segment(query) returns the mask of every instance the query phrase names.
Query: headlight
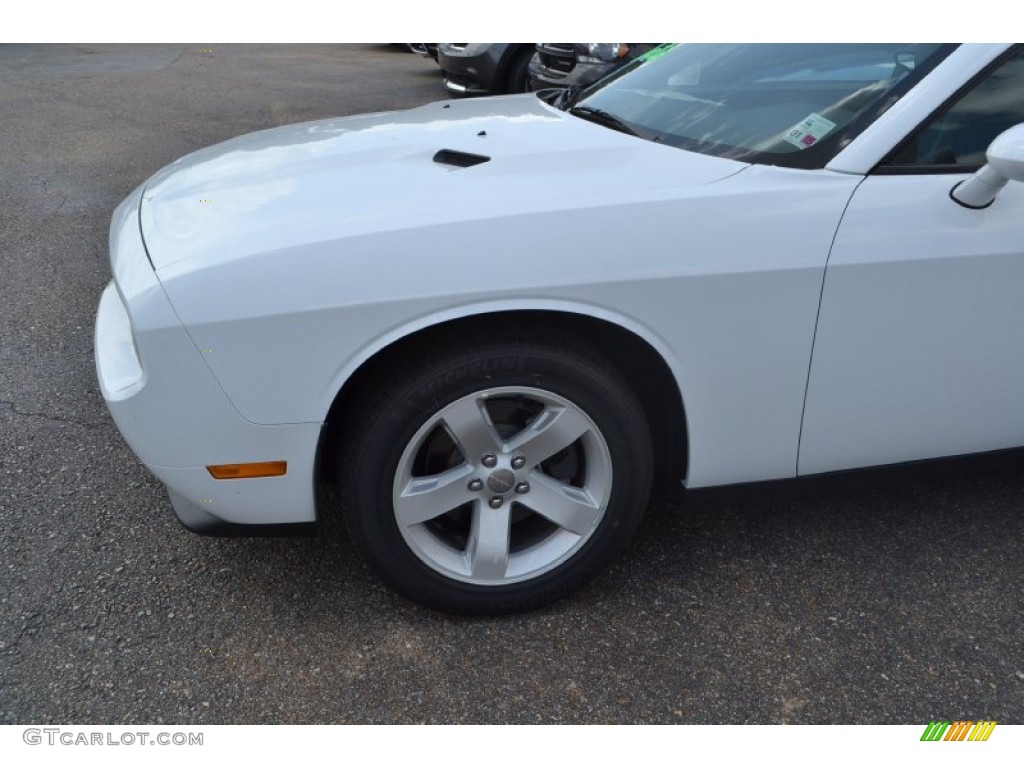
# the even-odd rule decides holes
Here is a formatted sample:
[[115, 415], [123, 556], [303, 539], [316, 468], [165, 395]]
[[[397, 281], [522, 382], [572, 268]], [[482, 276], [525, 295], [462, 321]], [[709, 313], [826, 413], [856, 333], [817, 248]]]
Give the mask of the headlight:
[[125, 399], [135, 393], [143, 383], [143, 373], [135, 343], [130, 318], [113, 282], [112, 281], [104, 291], [101, 298], [95, 328], [94, 345], [97, 370], [103, 396], [110, 401]]
[[628, 44], [587, 43], [578, 46], [579, 57], [579, 61], [585, 63], [613, 62], [623, 58], [629, 53], [629, 48]]

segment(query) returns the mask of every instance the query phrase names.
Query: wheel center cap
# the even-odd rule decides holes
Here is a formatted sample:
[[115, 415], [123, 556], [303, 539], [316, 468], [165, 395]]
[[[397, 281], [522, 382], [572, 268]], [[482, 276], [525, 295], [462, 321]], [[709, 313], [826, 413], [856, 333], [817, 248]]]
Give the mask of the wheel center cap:
[[515, 484], [516, 480], [515, 474], [509, 469], [502, 468], [494, 471], [488, 476], [486, 483], [489, 490], [494, 493], [502, 494], [511, 490]]

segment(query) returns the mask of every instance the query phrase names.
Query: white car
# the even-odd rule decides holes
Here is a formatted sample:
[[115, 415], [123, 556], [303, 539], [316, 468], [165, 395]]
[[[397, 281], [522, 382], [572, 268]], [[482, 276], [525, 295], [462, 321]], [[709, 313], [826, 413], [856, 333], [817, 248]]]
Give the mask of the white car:
[[[412, 599], [451, 612], [496, 613], [537, 607], [579, 588], [620, 551], [642, 516], [655, 480], [681, 481], [691, 488], [783, 478], [1024, 445], [1024, 109], [1024, 47], [1005, 45], [690, 45], [658, 48], [591, 90], [435, 103], [403, 112], [306, 123], [252, 134], [191, 154], [157, 173], [117, 208], [110, 232], [112, 281], [101, 298], [94, 339], [99, 382], [113, 418], [136, 454], [167, 487], [177, 515], [188, 528], [210, 532], [312, 522], [343, 510], [355, 542], [384, 580]], [[313, 487], [325, 478], [339, 481], [344, 510], [317, 509]]]

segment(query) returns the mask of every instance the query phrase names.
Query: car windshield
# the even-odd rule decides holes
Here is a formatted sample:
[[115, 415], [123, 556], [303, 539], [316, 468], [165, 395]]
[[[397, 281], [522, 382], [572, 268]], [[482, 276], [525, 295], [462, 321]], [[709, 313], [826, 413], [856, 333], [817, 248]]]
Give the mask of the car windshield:
[[577, 116], [654, 141], [694, 151], [740, 160], [801, 168], [823, 168], [832, 157], [950, 53], [953, 45], [888, 43], [882, 44], [689, 44], [657, 47], [614, 75], [579, 93], [567, 94], [554, 103]]

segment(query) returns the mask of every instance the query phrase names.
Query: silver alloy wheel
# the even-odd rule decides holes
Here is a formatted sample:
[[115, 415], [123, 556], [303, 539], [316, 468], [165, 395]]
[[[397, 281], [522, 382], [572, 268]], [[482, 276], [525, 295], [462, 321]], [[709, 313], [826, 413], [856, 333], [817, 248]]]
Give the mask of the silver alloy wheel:
[[597, 529], [605, 514], [612, 485], [612, 463], [607, 443], [592, 419], [574, 403], [550, 391], [527, 387], [499, 387], [471, 393], [445, 406], [420, 427], [405, 448], [396, 468], [392, 498], [396, 524], [405, 542], [421, 561], [442, 575], [473, 585], [496, 586], [523, 581], [551, 571], [577, 553]]

